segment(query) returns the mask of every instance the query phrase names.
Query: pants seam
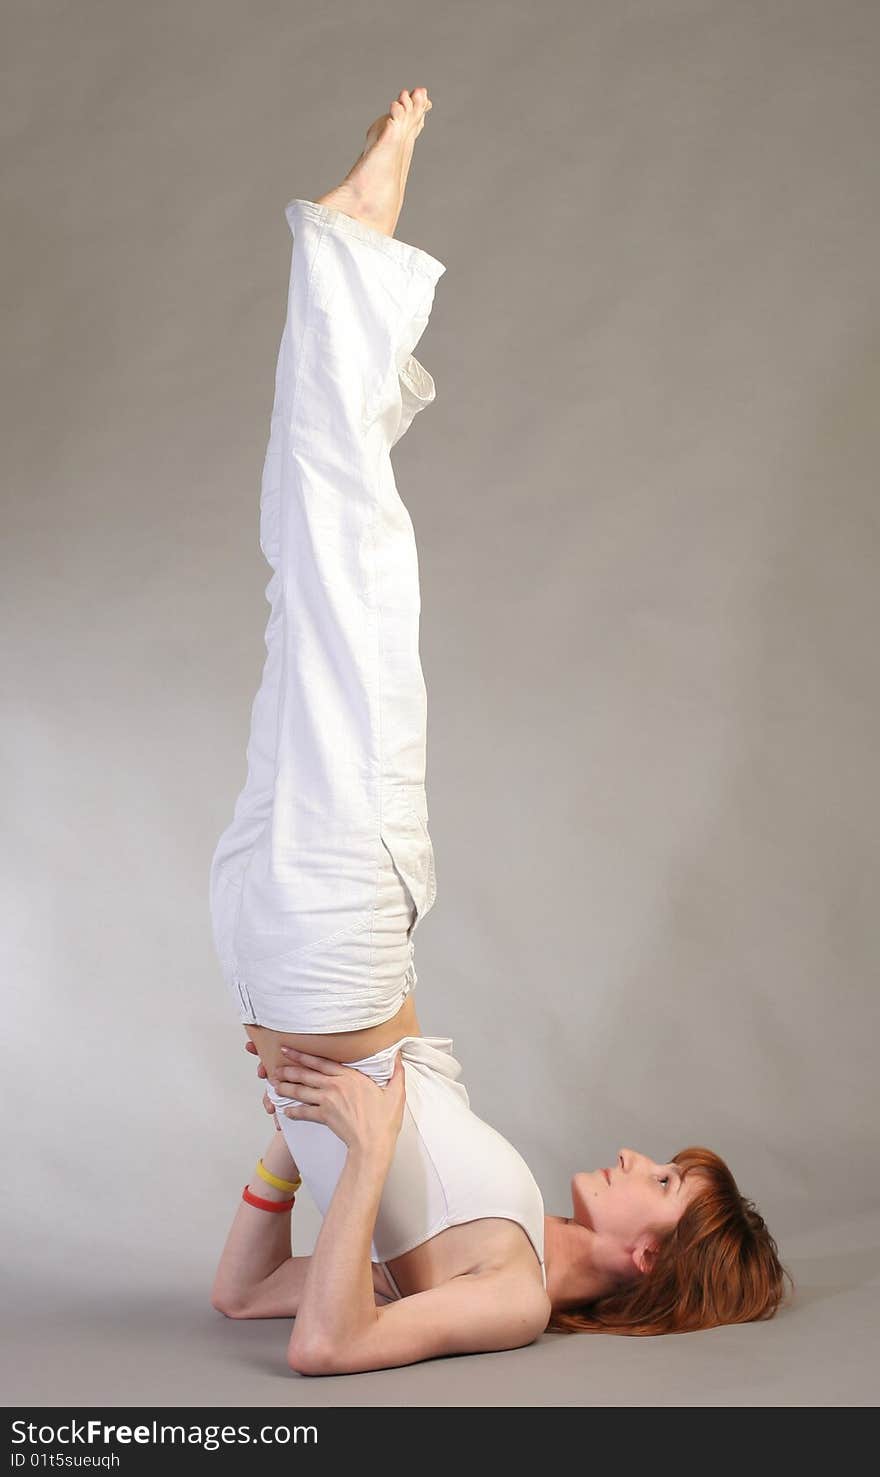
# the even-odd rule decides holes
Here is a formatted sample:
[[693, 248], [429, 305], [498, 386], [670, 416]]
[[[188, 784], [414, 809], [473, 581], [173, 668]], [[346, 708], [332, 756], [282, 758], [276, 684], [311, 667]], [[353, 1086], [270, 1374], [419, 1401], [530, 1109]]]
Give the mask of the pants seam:
[[[281, 661], [278, 688], [278, 706], [276, 716], [275, 761], [272, 798], [268, 826], [274, 824], [274, 810], [278, 779], [278, 758], [281, 753], [281, 727], [285, 698], [290, 634], [287, 606], [288, 581], [286, 575], [283, 553], [286, 535], [285, 500], [279, 475], [279, 507], [278, 520], [280, 597], [281, 601]], [[293, 355], [292, 362], [289, 409], [284, 429], [285, 441], [288, 452], [292, 456], [291, 442], [294, 432], [306, 359], [314, 338], [314, 306], [312, 302], [312, 286], [327, 227], [327, 220], [322, 220], [319, 234], [313, 252], [305, 287], [306, 314], [298, 354]], [[286, 334], [290, 331], [291, 304], [288, 299]], [[297, 243], [294, 238], [292, 250], [296, 253]]]
[[371, 920], [369, 973], [371, 985], [374, 984], [375, 929], [378, 895], [382, 863], [382, 837], [384, 793], [383, 781], [384, 771], [384, 738], [382, 722], [383, 693], [381, 688], [382, 674], [382, 619], [375, 531], [380, 509], [381, 487], [379, 469], [385, 444], [380, 437], [373, 471], [374, 477], [374, 506], [369, 528], [376, 620], [377, 717], [378, 776], [377, 780], [378, 803], [375, 887]]

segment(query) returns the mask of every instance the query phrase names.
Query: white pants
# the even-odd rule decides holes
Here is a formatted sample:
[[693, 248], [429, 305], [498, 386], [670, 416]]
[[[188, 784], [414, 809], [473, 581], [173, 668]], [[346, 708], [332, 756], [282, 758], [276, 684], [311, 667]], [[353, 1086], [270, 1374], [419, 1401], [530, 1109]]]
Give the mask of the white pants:
[[240, 1021], [292, 1032], [341, 1032], [370, 1027], [393, 1017], [416, 982], [412, 935], [436, 898], [436, 881], [425, 790], [427, 697], [419, 654], [420, 593], [415, 531], [395, 484], [389, 453], [419, 410], [435, 399], [435, 383], [411, 353], [425, 330], [443, 264], [429, 254], [326, 206], [295, 199], [285, 208], [293, 242], [286, 320], [280, 348], [260, 504], [260, 546], [273, 572], [265, 593], [271, 609], [265, 636], [267, 656], [251, 715], [246, 781], [211, 861], [209, 899], [215, 948]]

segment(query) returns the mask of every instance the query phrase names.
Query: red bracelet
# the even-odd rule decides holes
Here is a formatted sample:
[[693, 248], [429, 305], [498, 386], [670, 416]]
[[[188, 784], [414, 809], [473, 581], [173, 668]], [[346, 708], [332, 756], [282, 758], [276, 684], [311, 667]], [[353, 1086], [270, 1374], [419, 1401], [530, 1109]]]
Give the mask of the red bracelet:
[[266, 1199], [253, 1194], [249, 1189], [248, 1185], [245, 1185], [242, 1195], [242, 1199], [259, 1209], [277, 1213], [289, 1210], [293, 1205], [296, 1197], [292, 1196], [289, 1200], [275, 1201]]

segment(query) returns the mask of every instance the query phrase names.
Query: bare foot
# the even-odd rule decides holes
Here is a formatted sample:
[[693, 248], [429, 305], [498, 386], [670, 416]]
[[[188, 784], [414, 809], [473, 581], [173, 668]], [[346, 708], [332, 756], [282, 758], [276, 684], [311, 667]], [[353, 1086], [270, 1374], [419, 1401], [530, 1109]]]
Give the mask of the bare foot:
[[376, 119], [367, 131], [365, 148], [343, 182], [316, 202], [341, 211], [388, 235], [393, 235], [402, 209], [406, 183], [416, 138], [423, 128], [426, 114], [433, 106], [424, 87], [417, 87], [413, 91], [403, 90], [391, 104], [389, 112]]

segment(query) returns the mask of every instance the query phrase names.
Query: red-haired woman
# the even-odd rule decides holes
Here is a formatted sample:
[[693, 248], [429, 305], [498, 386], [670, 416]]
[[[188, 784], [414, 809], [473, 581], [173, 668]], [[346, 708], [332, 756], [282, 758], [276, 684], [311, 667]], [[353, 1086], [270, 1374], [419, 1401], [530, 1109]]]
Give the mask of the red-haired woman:
[[[365, 149], [341, 185], [316, 201], [294, 199], [285, 210], [293, 237], [292, 263], [261, 494], [260, 545], [271, 569], [265, 667], [252, 710], [246, 782], [211, 861], [210, 908], [220, 966], [268, 1087], [264, 1101], [278, 1128], [244, 1191], [216, 1273], [213, 1305], [231, 1317], [294, 1317], [288, 1365], [307, 1374], [377, 1369], [446, 1354], [518, 1347], [550, 1328], [640, 1334], [688, 1330], [771, 1316], [782, 1297], [784, 1272], [766, 1225], [716, 1154], [692, 1147], [664, 1165], [624, 1148], [614, 1165], [573, 1175], [571, 1217], [546, 1215], [538, 1184], [514, 1146], [472, 1111], [450, 1038], [423, 1036], [414, 1010], [414, 933], [437, 897], [425, 788], [427, 703], [419, 652], [420, 589], [413, 524], [396, 488], [389, 452], [436, 392], [432, 378], [412, 354], [428, 322], [442, 262], [394, 237], [414, 145], [432, 105], [422, 87], [401, 93], [368, 131]], [[291, 1257], [290, 1210], [302, 1178], [324, 1216], [313, 1254]]]

